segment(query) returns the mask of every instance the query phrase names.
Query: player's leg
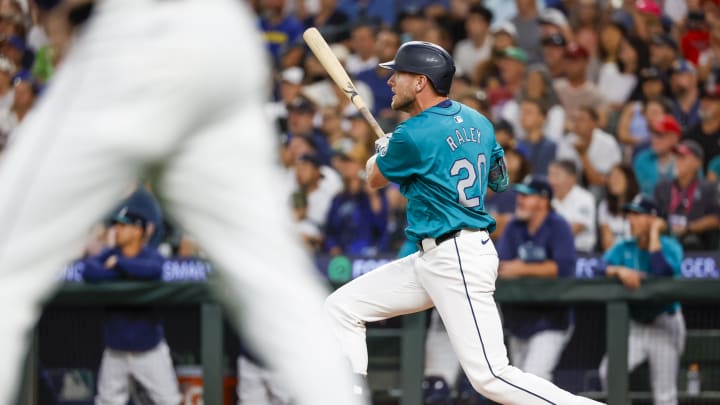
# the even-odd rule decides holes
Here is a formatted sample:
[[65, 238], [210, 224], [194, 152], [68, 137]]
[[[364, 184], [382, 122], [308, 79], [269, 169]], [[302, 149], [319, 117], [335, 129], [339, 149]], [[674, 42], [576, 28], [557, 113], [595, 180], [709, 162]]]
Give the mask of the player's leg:
[[529, 344], [529, 340], [510, 335], [508, 339], [508, 348], [510, 360], [512, 365], [521, 369], [525, 369], [524, 365], [528, 350]]
[[238, 404], [241, 405], [247, 404], [270, 405], [269, 393], [266, 385], [267, 371], [262, 368], [243, 356], [239, 356], [237, 361], [238, 381], [236, 389], [238, 397]]
[[174, 370], [169, 348], [166, 342], [163, 340], [154, 348], [141, 354], [134, 355], [129, 360], [130, 372], [137, 382], [143, 386], [155, 404], [162, 405], [177, 405], [181, 400], [182, 396], [179, 391], [177, 378]]
[[341, 343], [344, 352], [350, 359], [354, 373], [367, 374], [368, 356], [366, 342], [366, 323], [383, 320], [392, 317], [416, 312], [430, 308], [433, 304], [417, 279], [414, 263], [419, 260], [418, 253], [390, 262], [346, 284], [329, 296], [326, 302], [326, 308], [332, 319], [335, 331]]
[[185, 142], [165, 168], [160, 187], [168, 211], [198, 243], [215, 263], [218, 292], [229, 310], [230, 318], [269, 367], [278, 371], [284, 383], [300, 405], [357, 404], [360, 400], [352, 397], [353, 377], [333, 335], [323, 311], [323, 302], [327, 294], [313, 265], [293, 229], [285, 190], [281, 187], [279, 169], [275, 164], [273, 133], [265, 121], [261, 106], [253, 101], [259, 94], [252, 94], [234, 104], [223, 106], [221, 114], [209, 118], [209, 122]]
[[[646, 326], [630, 320], [628, 340], [628, 370], [632, 371], [641, 364], [648, 358], [648, 344], [653, 344], [648, 339], [648, 331]], [[608, 362], [608, 357], [606, 353], [601, 361], [599, 369], [599, 375], [602, 386], [604, 390], [607, 390]]]
[[521, 369], [526, 372], [530, 373], [552, 382], [553, 372], [561, 357], [564, 349], [572, 334], [572, 330], [561, 331], [553, 330], [546, 330], [537, 333], [530, 337], [528, 344], [528, 348], [525, 360]]
[[447, 333], [440, 317], [435, 309], [431, 313], [430, 325], [428, 329], [425, 344], [425, 368], [424, 373], [425, 377], [432, 376], [442, 377], [448, 385], [453, 386], [457, 380], [460, 368], [460, 366]]
[[128, 354], [105, 348], [100, 367], [97, 386], [97, 395], [95, 398], [95, 405], [123, 405], [127, 404], [129, 397], [129, 381], [130, 375]]
[[494, 285], [497, 274], [498, 258], [492, 243], [481, 244], [489, 237], [486, 232], [464, 233], [425, 254], [424, 259], [417, 261], [418, 278], [432, 299], [442, 318], [461, 364], [473, 387], [489, 399], [508, 405], [549, 404], [596, 404], [597, 402], [570, 394], [547, 381], [509, 365], [506, 349], [504, 345], [501, 321], [493, 297]]
[[686, 331], [682, 314], [678, 312], [672, 315], [666, 314], [660, 315], [651, 328], [648, 338], [648, 352], [650, 372], [650, 383], [653, 393], [654, 405], [677, 405], [677, 379], [680, 357], [683, 351]]

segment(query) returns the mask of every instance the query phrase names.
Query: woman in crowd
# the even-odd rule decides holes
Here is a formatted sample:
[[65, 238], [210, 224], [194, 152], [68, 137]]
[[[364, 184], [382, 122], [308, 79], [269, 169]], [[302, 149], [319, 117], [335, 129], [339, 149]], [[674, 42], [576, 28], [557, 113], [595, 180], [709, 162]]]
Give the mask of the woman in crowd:
[[626, 204], [631, 201], [634, 196], [638, 194], [639, 188], [632, 168], [628, 165], [620, 164], [611, 169], [605, 191], [605, 196], [600, 202], [598, 208], [598, 221], [600, 232], [600, 238], [602, 251], [606, 251], [620, 238], [629, 236], [629, 223], [623, 214], [622, 207]]
[[544, 129], [544, 133], [545, 137], [557, 143], [562, 139], [564, 133], [565, 111], [561, 104], [552, 84], [552, 80], [549, 72], [545, 66], [541, 64], [538, 64], [529, 66], [525, 81], [518, 98], [505, 103], [501, 112], [501, 118], [510, 122], [513, 124], [516, 139], [525, 139], [525, 133], [520, 124], [519, 115], [519, 108], [520, 100], [528, 98], [541, 100], [547, 110], [546, 123]]

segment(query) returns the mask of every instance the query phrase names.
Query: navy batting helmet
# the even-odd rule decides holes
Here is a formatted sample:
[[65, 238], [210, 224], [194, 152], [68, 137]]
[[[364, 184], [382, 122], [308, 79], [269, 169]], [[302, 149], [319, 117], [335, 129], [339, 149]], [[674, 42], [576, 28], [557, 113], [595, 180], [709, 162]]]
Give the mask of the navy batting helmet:
[[452, 79], [455, 73], [455, 65], [453, 59], [444, 49], [437, 45], [428, 42], [416, 41], [412, 41], [404, 44], [399, 48], [394, 60], [378, 65], [384, 68], [399, 71], [426, 75], [437, 92], [442, 95], [448, 95], [451, 85]]

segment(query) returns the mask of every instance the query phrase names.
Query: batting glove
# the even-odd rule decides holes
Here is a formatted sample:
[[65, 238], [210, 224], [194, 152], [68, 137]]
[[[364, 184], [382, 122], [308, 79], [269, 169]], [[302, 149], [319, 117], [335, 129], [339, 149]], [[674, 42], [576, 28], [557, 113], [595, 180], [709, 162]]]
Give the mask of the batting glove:
[[385, 156], [389, 142], [392, 136], [392, 133], [387, 133], [389, 134], [386, 134], [382, 137], [378, 138], [375, 142], [375, 149], [376, 153], [380, 156]]

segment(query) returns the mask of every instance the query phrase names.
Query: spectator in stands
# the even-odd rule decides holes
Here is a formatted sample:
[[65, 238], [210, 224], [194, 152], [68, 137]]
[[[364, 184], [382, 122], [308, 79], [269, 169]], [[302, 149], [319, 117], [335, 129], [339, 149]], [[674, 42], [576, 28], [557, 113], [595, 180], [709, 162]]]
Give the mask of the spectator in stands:
[[650, 65], [656, 68], [659, 72], [666, 89], [670, 89], [670, 77], [673, 65], [678, 56], [678, 49], [677, 44], [673, 38], [667, 34], [661, 34], [653, 36], [650, 43]]
[[342, 187], [334, 187], [334, 185], [328, 182], [323, 182], [323, 168], [331, 169], [324, 165], [316, 154], [307, 154], [300, 156], [295, 166], [295, 171], [298, 188], [307, 199], [307, 219], [315, 225], [321, 231], [325, 226], [332, 200], [342, 189]]
[[467, 90], [468, 91], [456, 93], [458, 97], [449, 97], [472, 108], [489, 118], [492, 117], [487, 93], [485, 91], [472, 87]]
[[596, 245], [596, 210], [595, 199], [590, 192], [578, 185], [578, 171], [574, 162], [567, 160], [557, 160], [550, 165], [548, 179], [553, 191], [552, 208], [569, 223], [575, 239], [575, 249], [579, 252], [592, 253]]
[[548, 168], [550, 164], [555, 158], [557, 146], [552, 140], [547, 139], [544, 130], [547, 117], [547, 111], [542, 101], [532, 98], [525, 98], [520, 105], [520, 120], [522, 129], [526, 135], [524, 139], [520, 140], [519, 144], [527, 153], [531, 169], [531, 174], [536, 175], [547, 176]]
[[582, 106], [592, 106], [596, 111], [601, 112], [600, 115], [604, 122], [606, 102], [601, 90], [591, 81], [587, 80], [587, 72], [588, 62], [590, 55], [588, 51], [580, 45], [571, 42], [565, 49], [565, 77], [556, 80], [554, 84], [555, 89], [566, 113], [566, 119], [570, 120], [574, 119], [574, 113]]
[[651, 140], [650, 147], [639, 152], [633, 160], [633, 167], [640, 186], [641, 193], [648, 195], [652, 195], [658, 182], [663, 179], [670, 179], [674, 178], [674, 157], [672, 153], [672, 149], [678, 141], [681, 133], [681, 127], [672, 115], [664, 115], [659, 119], [650, 123], [651, 135]]
[[293, 66], [283, 70], [279, 75], [279, 84], [278, 89], [279, 97], [277, 101], [271, 102], [266, 105], [266, 110], [270, 118], [277, 121], [281, 124], [287, 124], [286, 121], [288, 118], [288, 106], [295, 100], [301, 97], [301, 92], [304, 75], [303, 69], [297, 66]]
[[520, 122], [519, 107], [519, 102], [524, 99], [530, 98], [538, 100], [541, 102], [543, 108], [547, 111], [545, 123], [543, 127], [543, 133], [550, 140], [556, 143], [560, 141], [564, 135], [565, 117], [565, 111], [554, 89], [549, 71], [541, 64], [535, 64], [528, 67], [526, 77], [521, 89], [520, 94], [516, 99], [511, 100], [504, 104], [501, 113], [501, 118], [513, 123], [515, 132], [517, 139], [522, 140], [526, 138], [526, 133]]
[[[396, 115], [390, 107], [393, 92], [387, 82], [393, 71], [376, 66], [360, 72], [355, 75], [356, 80], [365, 83], [372, 90], [373, 98], [373, 115], [379, 119], [391, 119]], [[383, 29], [378, 32], [374, 51], [378, 60], [383, 61], [387, 61], [393, 59], [400, 45], [400, 39], [397, 33], [389, 29]]]
[[613, 110], [619, 110], [623, 104], [630, 96], [637, 84], [637, 74], [639, 70], [640, 62], [637, 52], [631, 43], [626, 39], [622, 27], [616, 24], [606, 24], [600, 33], [600, 64], [597, 84], [604, 97]]
[[505, 102], [513, 99], [519, 96], [525, 75], [526, 65], [528, 61], [527, 55], [523, 49], [516, 47], [507, 47], [499, 60], [499, 72], [502, 86], [489, 90], [491, 103], [493, 110], [501, 110]]
[[294, 216], [296, 231], [303, 241], [307, 249], [312, 252], [317, 252], [319, 249], [322, 242], [323, 236], [321, 229], [307, 217], [308, 205], [307, 196], [301, 191], [294, 191], [291, 196], [291, 204]]
[[720, 202], [718, 198], [718, 188], [714, 183], [698, 177], [705, 153], [697, 142], [690, 140], [684, 140], [673, 148], [675, 156], [676, 175], [674, 180], [666, 179], [658, 183], [654, 191], [654, 196], [660, 211], [668, 220], [671, 232], [682, 244], [685, 250], [717, 250], [718, 246], [720, 227]]
[[649, 147], [650, 141], [650, 123], [660, 119], [667, 114], [671, 114], [672, 104], [668, 99], [660, 98], [649, 99], [643, 102], [637, 101], [626, 104], [620, 116], [617, 128], [618, 139], [623, 147], [625, 145], [626, 151], [623, 156], [631, 158], [626, 160], [631, 160], [639, 151]]
[[712, 84], [716, 83], [720, 83], [720, 24], [711, 24], [709, 47], [700, 54], [698, 60], [699, 77], [701, 81], [707, 81]]
[[[660, 303], [638, 303], [630, 305], [630, 324], [628, 340], [628, 367], [631, 371], [647, 360], [650, 368], [653, 400], [655, 404], [677, 404], [677, 380], [680, 357], [684, 349], [686, 329], [679, 303], [666, 304]], [[679, 277], [681, 273], [681, 264], [683, 257], [682, 247], [673, 237], [661, 235], [661, 231], [665, 225], [654, 202], [649, 198], [640, 195], [624, 207], [631, 227], [632, 238], [618, 241], [603, 257], [606, 267], [598, 269], [609, 277], [616, 277], [629, 289], [638, 289], [644, 277]], [[607, 387], [608, 364], [606, 355], [600, 365], [599, 371], [603, 385]]]
[[[575, 277], [575, 252], [573, 247], [573, 235], [567, 222], [551, 208], [553, 190], [543, 176], [530, 176], [523, 183], [513, 186], [517, 193], [517, 206], [515, 216], [507, 226], [497, 245], [497, 250], [500, 263], [498, 270], [498, 278], [513, 279], [522, 277], [557, 278]], [[554, 305], [533, 305], [502, 305], [504, 325], [510, 331], [509, 344], [510, 357], [513, 364], [524, 371], [552, 381], [552, 374], [572, 333], [574, 318], [570, 308]]]
[[683, 139], [691, 139], [698, 143], [701, 147], [705, 155], [702, 167], [704, 171], [711, 159], [720, 155], [720, 83], [718, 83], [705, 91], [702, 100], [700, 108], [700, 122], [694, 126], [687, 129], [683, 135]]
[[1, 55], [7, 58], [21, 71], [29, 71], [32, 64], [32, 57], [28, 58], [27, 55], [29, 52], [24, 38], [17, 36], [8, 36], [10, 37], [3, 38], [0, 47], [0, 55]]
[[594, 108], [586, 106], [578, 107], [573, 115], [572, 128], [573, 132], [567, 135], [558, 147], [557, 159], [568, 159], [574, 162], [581, 173], [585, 178], [588, 185], [595, 189], [602, 186], [606, 183], [607, 175], [612, 167], [621, 161], [622, 156], [620, 148], [614, 137], [601, 129], [599, 123], [599, 116]]
[[542, 37], [541, 42], [542, 48], [542, 52], [544, 63], [547, 67], [553, 79], [557, 79], [563, 77], [565, 73], [565, 66], [564, 62], [565, 48], [567, 45], [567, 41], [562, 34], [550, 34], [552, 35]]
[[33, 106], [40, 90], [39, 86], [28, 73], [16, 77], [13, 82], [13, 101], [10, 110], [0, 110], [0, 140], [5, 139], [4, 145], [7, 146], [12, 140], [12, 133], [16, 127], [20, 124]]
[[711, 37], [709, 27], [705, 20], [705, 13], [701, 10], [688, 11], [683, 34], [680, 41], [680, 47], [683, 58], [688, 60], [696, 66], [700, 65], [700, 54], [710, 47]]
[[631, 165], [620, 164], [613, 167], [608, 176], [608, 181], [605, 188], [605, 196], [600, 202], [598, 208], [598, 224], [600, 232], [600, 238], [602, 251], [606, 251], [620, 239], [630, 237], [630, 225], [624, 215], [623, 210], [624, 205], [630, 202], [639, 192], [639, 187]]
[[[148, 392], [155, 404], [179, 404], [181, 399], [168, 345], [165, 341], [162, 324], [149, 308], [135, 308], [108, 310], [108, 318], [104, 325], [105, 333], [105, 348], [99, 373], [96, 403], [123, 404], [129, 400], [129, 381], [131, 377], [142, 385]], [[96, 282], [122, 280], [161, 280], [163, 260], [158, 252], [145, 244], [145, 232], [147, 220], [143, 215], [124, 207], [115, 217], [113, 225], [116, 237], [116, 247], [107, 249], [100, 254], [89, 258], [85, 262], [84, 279], [89, 282]]]
[[377, 29], [373, 24], [368, 21], [359, 21], [353, 28], [351, 32], [350, 45], [351, 52], [345, 64], [345, 68], [350, 75], [354, 75], [362, 71], [376, 68], [379, 60], [376, 51], [376, 39]]
[[401, 36], [401, 42], [405, 42], [413, 40], [420, 40], [431, 25], [431, 21], [425, 13], [423, 8], [413, 5], [409, 5], [398, 15], [397, 22]]
[[678, 60], [674, 62], [671, 71], [671, 87], [673, 107], [673, 114], [676, 119], [683, 129], [696, 125], [700, 120], [699, 112], [700, 108], [700, 95], [698, 87], [697, 74], [695, 68], [692, 63], [686, 60]]
[[632, 100], [644, 101], [669, 95], [669, 89], [666, 90], [665, 84], [662, 78], [661, 72], [656, 68], [651, 66], [641, 69], [639, 73], [640, 78], [640, 82], [631, 97]]
[[14, 94], [12, 83], [12, 79], [16, 71], [15, 65], [6, 57], [0, 57], [0, 110], [8, 109], [12, 106]]
[[332, 255], [346, 254], [373, 257], [383, 250], [382, 244], [387, 226], [388, 218], [388, 203], [382, 190], [374, 190], [367, 186], [364, 169], [365, 163], [368, 157], [365, 149], [358, 145], [346, 154], [340, 155], [343, 162], [340, 166], [340, 172], [345, 186], [344, 190], [334, 197], [331, 203], [325, 227], [325, 250]]
[[516, 6], [518, 11], [516, 16], [510, 20], [517, 31], [517, 46], [525, 51], [528, 60], [532, 63], [542, 62], [542, 56], [540, 50], [540, 37], [541, 39], [540, 25], [538, 19], [539, 15], [536, 0], [515, 0]]
[[490, 30], [492, 37], [492, 55], [490, 59], [477, 65], [475, 70], [469, 74], [473, 83], [485, 89], [489, 92], [501, 84], [500, 71], [500, 61], [504, 56], [506, 49], [515, 46], [517, 34], [515, 27], [510, 21], [506, 21], [497, 25]]
[[571, 37], [573, 34], [567, 18], [563, 12], [557, 8], [547, 7], [539, 12], [538, 22], [540, 25], [540, 38], [542, 38], [554, 34], [561, 34], [566, 37]]
[[316, 27], [321, 31], [328, 41], [334, 42], [346, 39], [349, 22], [348, 16], [342, 11], [337, 8], [338, 0], [323, 0], [318, 2], [319, 10], [305, 18], [303, 24], [305, 28]]
[[720, 156], [717, 156], [711, 160], [708, 165], [707, 178], [711, 181], [719, 185], [720, 185]]
[[328, 165], [332, 152], [325, 135], [315, 129], [313, 120], [316, 110], [315, 105], [305, 98], [294, 99], [291, 104], [287, 106], [288, 110], [288, 127], [287, 138], [291, 139], [294, 137], [302, 137], [310, 139], [323, 163]]
[[286, 52], [301, 39], [301, 35], [303, 31], [303, 25], [294, 15], [285, 13], [285, 0], [261, 0], [259, 14], [259, 26], [264, 35], [268, 50], [274, 62], [275, 66], [289, 67], [293, 65], [283, 63], [283, 57]]
[[481, 63], [489, 60], [492, 55], [492, 38], [489, 32], [489, 28], [492, 22], [493, 16], [492, 12], [481, 5], [475, 5], [470, 7], [465, 22], [465, 27], [467, 35], [465, 39], [460, 40], [456, 45], [452, 54], [457, 68], [464, 74], [470, 74], [475, 71], [476, 67]]

